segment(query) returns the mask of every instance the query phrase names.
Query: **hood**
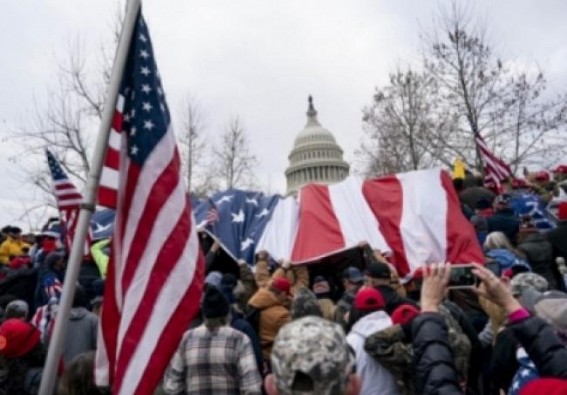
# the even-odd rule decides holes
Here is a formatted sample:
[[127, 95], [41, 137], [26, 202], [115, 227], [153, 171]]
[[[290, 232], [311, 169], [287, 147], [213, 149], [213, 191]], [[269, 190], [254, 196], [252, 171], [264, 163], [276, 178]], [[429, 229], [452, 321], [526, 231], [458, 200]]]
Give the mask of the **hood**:
[[387, 328], [393, 325], [390, 316], [386, 312], [382, 311], [377, 311], [366, 316], [361, 319], [355, 323], [351, 330], [350, 334], [354, 334], [359, 336], [365, 339], [376, 332]]
[[274, 306], [283, 306], [279, 300], [268, 290], [264, 288], [260, 288], [249, 300], [248, 304], [253, 307], [262, 310]]
[[70, 310], [70, 314], [69, 316], [70, 320], [80, 320], [87, 316], [89, 312], [88, 311], [88, 310], [83, 307], [75, 307]]

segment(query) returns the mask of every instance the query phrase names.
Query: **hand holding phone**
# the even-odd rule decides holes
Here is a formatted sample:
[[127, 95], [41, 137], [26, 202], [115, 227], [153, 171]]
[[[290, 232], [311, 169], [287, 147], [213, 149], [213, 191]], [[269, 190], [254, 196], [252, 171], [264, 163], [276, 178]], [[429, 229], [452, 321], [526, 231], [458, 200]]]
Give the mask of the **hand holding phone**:
[[476, 287], [478, 283], [478, 279], [473, 272], [473, 270], [476, 266], [472, 264], [454, 264], [450, 266], [451, 272], [449, 282], [447, 288], [452, 289], [468, 289]]

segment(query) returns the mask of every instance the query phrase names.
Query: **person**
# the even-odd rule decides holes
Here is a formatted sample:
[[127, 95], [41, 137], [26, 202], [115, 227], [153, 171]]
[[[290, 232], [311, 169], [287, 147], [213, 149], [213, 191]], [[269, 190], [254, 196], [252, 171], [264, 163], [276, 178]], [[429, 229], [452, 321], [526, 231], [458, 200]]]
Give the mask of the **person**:
[[5, 320], [0, 327], [0, 369], [6, 373], [0, 379], [0, 394], [6, 394], [31, 395], [37, 393], [41, 380], [41, 376], [45, 359], [45, 349], [40, 340], [41, 334], [34, 326], [29, 323], [16, 318]]
[[335, 312], [335, 322], [336, 322], [343, 326], [343, 330], [347, 325], [347, 320], [346, 318], [347, 314], [351, 309], [356, 294], [363, 284], [364, 278], [359, 269], [353, 266], [350, 266], [343, 270], [343, 282], [344, 292], [337, 304]]
[[[453, 356], [448, 343], [446, 325], [438, 312], [450, 277], [450, 268], [443, 264], [436, 264], [424, 269], [424, 280], [421, 296], [422, 313], [413, 320], [411, 330], [415, 354], [416, 384], [417, 394], [464, 394], [458, 380], [453, 360]], [[520, 304], [501, 280], [491, 272], [481, 266], [477, 266], [473, 272], [481, 282], [476, 292], [503, 307], [508, 317], [508, 326], [525, 349], [541, 375], [546, 377], [567, 379], [567, 366], [564, 362], [567, 358], [567, 350], [549, 325], [540, 318], [531, 316]], [[567, 387], [567, 381], [562, 379], [559, 384], [564, 392]]]
[[268, 395], [290, 395], [294, 394], [311, 395], [358, 395], [360, 390], [360, 377], [355, 371], [355, 358], [347, 342], [341, 326], [320, 317], [308, 316], [289, 323], [282, 328], [275, 340], [271, 360], [273, 372], [265, 378], [265, 387]]
[[91, 256], [99, 271], [101, 278], [105, 280], [108, 266], [110, 249], [109, 247], [111, 240], [110, 238], [100, 240], [96, 240], [91, 247]]
[[392, 287], [392, 277], [390, 267], [386, 263], [380, 262], [374, 262], [369, 264], [365, 272], [365, 285], [376, 288], [383, 296], [385, 301], [385, 305], [384, 309], [389, 315], [399, 306], [403, 304], [408, 304], [416, 306], [416, 304], [412, 300], [402, 296]]
[[287, 279], [282, 277], [278, 277], [273, 280], [268, 288], [259, 288], [257, 292], [249, 300], [248, 304], [259, 313], [257, 328], [262, 346], [263, 357], [265, 361], [269, 361], [274, 341], [280, 328], [291, 320], [289, 307], [291, 300], [291, 295], [290, 291], [291, 285]]
[[497, 231], [504, 233], [510, 242], [514, 243], [516, 242], [516, 238], [520, 228], [520, 220], [515, 214], [510, 205], [510, 197], [504, 194], [499, 196], [495, 199], [494, 208], [495, 213], [487, 219], [488, 229], [489, 233]]
[[64, 371], [58, 386], [58, 395], [105, 395], [109, 393], [95, 385], [93, 372], [94, 370], [95, 352], [88, 352], [76, 356]]
[[269, 255], [264, 251], [259, 251], [257, 255], [256, 267], [254, 275], [258, 288], [266, 288], [270, 286], [271, 282], [277, 278], [285, 278], [290, 284], [290, 293], [293, 294], [299, 289], [303, 287], [309, 287], [309, 273], [307, 267], [293, 265], [292, 267], [290, 260], [284, 260], [280, 261], [278, 266], [271, 276], [270, 274], [269, 267]]
[[350, 315], [352, 327], [347, 337], [347, 343], [355, 350], [357, 371], [361, 379], [361, 385], [360, 394], [365, 395], [379, 394], [388, 395], [398, 395], [397, 385], [394, 378], [391, 373], [376, 360], [371, 357], [364, 349], [365, 340], [373, 333], [387, 328], [392, 326], [392, 322], [388, 314], [384, 311], [385, 301], [382, 295], [377, 289], [370, 287], [366, 287], [359, 290], [355, 298], [354, 304], [354, 308]]
[[23, 300], [18, 299], [11, 302], [7, 305], [4, 313], [5, 317], [3, 318], [8, 319], [15, 318], [20, 320], [27, 321], [29, 313], [29, 307], [27, 303]]
[[293, 320], [307, 316], [311, 315], [316, 316], [323, 317], [323, 313], [320, 305], [314, 293], [307, 288], [303, 287], [298, 290], [295, 294], [293, 300], [291, 304], [290, 313], [292, 321]]
[[11, 258], [22, 255], [22, 251], [24, 247], [29, 247], [21, 238], [21, 229], [17, 227], [9, 227], [6, 230], [6, 239], [0, 245], [0, 263], [5, 265], [9, 264]]
[[558, 211], [558, 223], [556, 228], [551, 230], [546, 233], [547, 237], [553, 248], [553, 257], [554, 261], [557, 261], [557, 258], [562, 258], [567, 260], [567, 202], [563, 202], [559, 204]]
[[186, 332], [183, 336], [181, 342], [170, 363], [163, 381], [163, 389], [165, 393], [170, 395], [185, 394], [210, 394], [221, 395], [225, 394], [258, 395], [262, 393], [262, 382], [250, 340], [245, 334], [228, 326], [230, 311], [229, 303], [222, 291], [215, 287], [207, 287], [201, 306], [204, 320], [203, 324]]
[[62, 353], [62, 357], [64, 366], [70, 364], [73, 359], [80, 354], [87, 352], [96, 350], [98, 323], [98, 317], [86, 308], [89, 302], [85, 291], [83, 287], [77, 284], [71, 310], [70, 310], [68, 326]]
[[564, 290], [564, 283], [558, 267], [553, 257], [553, 246], [545, 234], [537, 232], [528, 235], [518, 246], [518, 250], [524, 253], [533, 271], [546, 279], [551, 289]]
[[37, 287], [35, 293], [35, 306], [38, 307], [45, 305], [53, 298], [59, 299], [61, 295], [62, 285], [64, 278], [66, 263], [65, 256], [59, 252], [51, 252], [45, 259], [44, 268], [39, 271]]
[[230, 326], [235, 329], [247, 335], [251, 342], [258, 367], [262, 367], [263, 365], [262, 351], [259, 337], [246, 318], [236, 302], [236, 298], [234, 294], [234, 291], [238, 284], [238, 281], [234, 275], [230, 273], [225, 273], [222, 278], [220, 285], [221, 290], [229, 302], [230, 306], [230, 318], [231, 316]]
[[331, 288], [329, 282], [322, 276], [315, 277], [312, 289], [318, 301], [324, 318], [330, 320], [334, 320], [336, 307], [331, 297]]

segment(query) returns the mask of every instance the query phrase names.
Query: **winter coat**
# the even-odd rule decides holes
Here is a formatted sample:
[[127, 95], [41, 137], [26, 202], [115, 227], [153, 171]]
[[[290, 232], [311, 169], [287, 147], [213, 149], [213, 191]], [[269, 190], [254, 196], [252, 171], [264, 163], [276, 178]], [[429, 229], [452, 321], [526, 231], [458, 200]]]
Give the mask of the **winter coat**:
[[507, 326], [513, 333], [515, 337], [524, 348], [529, 356], [530, 360], [534, 363], [541, 377], [551, 377], [567, 379], [567, 348], [564, 346], [552, 327], [539, 317], [532, 317]]
[[3, 241], [0, 245], [0, 263], [6, 265], [10, 262], [10, 257], [22, 255], [23, 247], [29, 247], [29, 245], [25, 243], [21, 240], [12, 238], [13, 237], [8, 236], [6, 240]]
[[[415, 355], [416, 375], [417, 379], [416, 386], [417, 392], [424, 395], [435, 394], [454, 395], [463, 393], [460, 388], [451, 352], [448, 341], [447, 328], [441, 316], [435, 313], [423, 313], [412, 321], [412, 333]], [[567, 378], [567, 349], [563, 345], [551, 326], [538, 317], [530, 317], [524, 320], [512, 324], [507, 327], [524, 348], [535, 365], [541, 377]]]
[[562, 257], [567, 260], [567, 221], [563, 222], [560, 222], [556, 228], [547, 232], [547, 238], [553, 246], [553, 258]]
[[441, 315], [434, 313], [422, 313], [413, 320], [411, 329], [412, 333], [415, 357], [414, 357], [416, 380], [416, 393], [424, 395], [435, 394], [452, 395], [463, 394], [459, 382], [454, 363], [453, 353], [449, 344], [447, 327]]
[[68, 366], [77, 355], [90, 351], [96, 350], [98, 320], [97, 316], [83, 307], [73, 307], [70, 312], [68, 327], [65, 339], [62, 355], [64, 366]]
[[401, 325], [397, 324], [372, 334], [365, 341], [365, 349], [368, 354], [388, 369], [395, 378], [400, 395], [415, 395], [413, 368], [411, 366], [413, 359], [414, 353], [410, 338], [406, 334]]
[[533, 272], [540, 275], [545, 278], [548, 282], [550, 289], [560, 289], [561, 280], [561, 276], [553, 258], [553, 247], [544, 234], [535, 233], [530, 235], [518, 246], [518, 250], [524, 253], [531, 267]]
[[498, 211], [491, 217], [487, 219], [489, 233], [499, 231], [504, 233], [511, 243], [515, 243], [517, 235], [519, 231], [520, 223], [519, 219], [511, 209], [504, 209]]
[[291, 320], [290, 312], [275, 296], [272, 292], [265, 288], [260, 288], [252, 297], [249, 301], [250, 306], [260, 311], [260, 317], [258, 330], [264, 359], [267, 361], [269, 360], [274, 340], [281, 327]]
[[378, 330], [382, 330], [392, 326], [392, 321], [386, 312], [382, 311], [378, 311], [365, 316], [355, 323], [347, 337], [347, 341], [354, 350], [356, 355], [356, 362], [357, 372], [361, 378], [361, 386], [360, 395], [372, 395], [377, 394], [386, 395], [399, 393], [394, 376], [384, 367], [364, 350], [365, 339]]
[[[365, 344], [365, 350], [374, 358], [395, 375], [400, 393], [405, 394], [416, 394], [413, 384], [415, 380], [414, 370], [411, 365], [414, 353], [412, 344], [408, 334], [405, 332], [399, 324], [394, 326], [374, 333], [367, 338]], [[459, 375], [463, 379], [467, 377], [469, 370], [469, 361], [471, 353], [471, 342], [468, 337], [464, 332], [461, 325], [448, 307], [455, 308], [450, 302], [446, 302], [439, 307], [440, 314], [443, 318], [448, 329], [448, 334], [449, 344], [452, 350], [454, 357], [454, 362]]]
[[256, 360], [257, 365], [260, 369], [263, 365], [262, 350], [259, 337], [258, 336], [252, 327], [244, 317], [243, 315], [233, 309], [232, 308], [231, 315], [232, 319], [230, 325], [233, 328], [247, 335], [250, 340], [254, 353]]

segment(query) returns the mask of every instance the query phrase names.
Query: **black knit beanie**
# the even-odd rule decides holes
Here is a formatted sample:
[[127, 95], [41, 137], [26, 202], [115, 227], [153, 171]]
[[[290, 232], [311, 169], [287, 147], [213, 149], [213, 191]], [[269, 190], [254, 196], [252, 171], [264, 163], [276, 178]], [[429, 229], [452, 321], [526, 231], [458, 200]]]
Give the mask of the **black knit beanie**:
[[202, 303], [202, 313], [205, 318], [219, 318], [228, 316], [229, 311], [230, 307], [227, 298], [223, 295], [222, 291], [215, 287], [207, 287], [205, 293]]

